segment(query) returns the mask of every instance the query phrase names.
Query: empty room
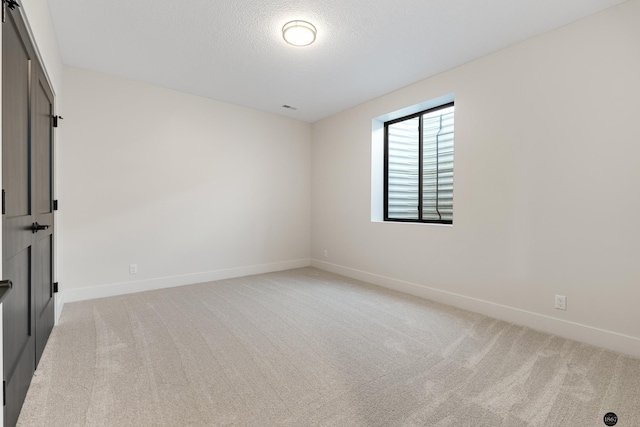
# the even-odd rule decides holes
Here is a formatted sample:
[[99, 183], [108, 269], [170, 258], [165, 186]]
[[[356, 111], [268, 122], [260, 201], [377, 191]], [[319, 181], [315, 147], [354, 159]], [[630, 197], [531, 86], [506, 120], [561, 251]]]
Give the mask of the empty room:
[[2, 0], [2, 262], [0, 266], [0, 349], [3, 402], [0, 427], [62, 426], [640, 426], [640, 0], [474, 0], [337, 1]]

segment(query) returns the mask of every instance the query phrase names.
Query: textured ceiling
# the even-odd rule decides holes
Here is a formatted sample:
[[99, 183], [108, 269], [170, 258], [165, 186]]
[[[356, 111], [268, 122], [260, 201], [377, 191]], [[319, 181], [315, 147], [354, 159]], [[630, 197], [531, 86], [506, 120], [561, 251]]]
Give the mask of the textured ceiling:
[[[108, 0], [48, 0], [65, 64], [108, 73], [210, 98], [312, 122], [500, 49], [620, 3], [625, 0], [297, 0]], [[289, 45], [281, 38], [281, 27], [293, 19], [309, 20], [319, 31], [315, 44], [302, 48]], [[296, 111], [283, 109], [282, 104], [298, 107]]]

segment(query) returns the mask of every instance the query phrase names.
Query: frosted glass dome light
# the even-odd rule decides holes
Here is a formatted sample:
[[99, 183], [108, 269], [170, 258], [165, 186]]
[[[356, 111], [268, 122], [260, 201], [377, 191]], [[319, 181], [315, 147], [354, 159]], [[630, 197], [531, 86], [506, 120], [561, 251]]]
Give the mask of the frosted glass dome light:
[[307, 46], [314, 42], [316, 38], [316, 28], [309, 22], [298, 20], [287, 22], [283, 27], [282, 30], [284, 40], [288, 43], [295, 46]]

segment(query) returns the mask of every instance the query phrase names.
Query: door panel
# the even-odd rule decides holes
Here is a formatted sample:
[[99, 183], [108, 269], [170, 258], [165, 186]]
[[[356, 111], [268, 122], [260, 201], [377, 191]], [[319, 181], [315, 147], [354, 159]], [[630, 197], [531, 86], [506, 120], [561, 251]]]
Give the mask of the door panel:
[[3, 304], [4, 373], [6, 384], [5, 427], [15, 426], [35, 368], [35, 338], [33, 332], [33, 311], [31, 285], [31, 248], [27, 247], [9, 259], [5, 259], [3, 265], [3, 277], [10, 277], [14, 285], [12, 290]]
[[6, 386], [5, 426], [10, 427], [15, 425], [35, 368], [35, 339], [32, 328], [34, 318], [31, 276], [31, 248], [32, 240], [28, 230], [31, 223], [30, 188], [29, 118], [31, 79], [31, 61], [34, 53], [23, 41], [23, 25], [14, 19], [14, 13], [8, 13], [6, 21], [3, 25], [2, 71], [2, 113], [3, 187], [6, 193], [6, 212], [3, 218], [3, 277], [12, 280], [14, 286], [3, 304], [3, 340], [4, 354], [3, 361]]
[[54, 302], [52, 284], [52, 234], [50, 233], [43, 238], [37, 240], [32, 247], [34, 259], [38, 261], [33, 263], [32, 270], [34, 274], [32, 279], [35, 323], [35, 367], [37, 367], [54, 324]]
[[38, 66], [35, 66], [34, 74], [36, 81], [34, 93], [34, 101], [31, 114], [32, 123], [33, 189], [33, 214], [48, 214], [52, 213], [52, 197], [51, 178], [52, 168], [51, 162], [52, 140], [52, 128], [51, 124], [52, 118], [52, 110], [53, 98], [44, 78], [44, 74]]
[[4, 349], [4, 373], [6, 378], [11, 378], [13, 373], [23, 353], [33, 347], [32, 330], [31, 290], [29, 286], [16, 286], [15, 283], [24, 284], [30, 283], [31, 267], [31, 249], [27, 248], [4, 262], [3, 268], [5, 277], [11, 277], [14, 282], [14, 287], [3, 305], [3, 315], [13, 321], [9, 324], [4, 325], [4, 342], [12, 344]]
[[52, 123], [53, 103], [53, 96], [41, 67], [36, 63], [33, 68], [34, 84], [31, 118], [32, 130], [31, 134], [32, 176], [32, 216], [37, 224], [49, 226], [46, 230], [32, 233], [34, 262], [32, 266], [33, 276], [33, 296], [35, 305], [36, 327], [36, 348], [35, 363], [37, 367], [54, 324], [53, 271], [53, 232], [54, 222], [52, 204], [52, 171], [53, 131]]
[[[8, 120], [3, 120], [3, 155], [7, 155], [11, 162], [3, 162], [3, 188], [17, 188], [17, 191], [6, 192], [6, 218], [30, 214], [29, 205], [29, 194], [27, 190], [29, 179], [29, 149], [28, 142], [29, 120], [29, 100], [31, 71], [31, 54], [21, 42], [19, 32], [15, 22], [8, 17], [6, 22], [3, 26], [2, 50], [3, 60], [3, 89], [2, 93], [3, 115]], [[27, 143], [17, 143], [21, 141]]]
[[[52, 153], [53, 149], [53, 133], [51, 123], [53, 108], [53, 95], [30, 42], [26, 28], [18, 12], [7, 10], [7, 18], [2, 28], [2, 186], [5, 191], [5, 212], [2, 216], [3, 239], [3, 278], [13, 281], [13, 288], [3, 303], [3, 363], [6, 386], [6, 405], [4, 409], [4, 427], [11, 427], [15, 425], [36, 367], [53, 326], [54, 318], [54, 301], [52, 289], [53, 269]], [[34, 222], [49, 226], [45, 231], [31, 232]]]

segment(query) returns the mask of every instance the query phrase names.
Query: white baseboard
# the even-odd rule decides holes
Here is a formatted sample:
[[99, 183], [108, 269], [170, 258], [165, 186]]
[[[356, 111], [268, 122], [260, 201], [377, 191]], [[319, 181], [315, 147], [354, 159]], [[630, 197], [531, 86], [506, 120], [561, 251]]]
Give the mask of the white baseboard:
[[54, 304], [55, 304], [54, 324], [57, 325], [59, 322], [60, 316], [65, 302], [64, 293], [62, 292], [58, 292], [55, 296]]
[[316, 259], [312, 259], [310, 264], [314, 267], [412, 295], [485, 315], [515, 324], [610, 350], [640, 358], [640, 338], [630, 336], [578, 323], [565, 320], [488, 301], [391, 278], [331, 263]]
[[310, 259], [304, 259], [226, 269], [181, 275], [126, 282], [114, 283], [104, 285], [66, 290], [59, 293], [56, 301], [58, 309], [56, 315], [59, 316], [65, 303], [108, 297], [160, 289], [220, 280], [265, 273], [305, 267], [310, 266]]

